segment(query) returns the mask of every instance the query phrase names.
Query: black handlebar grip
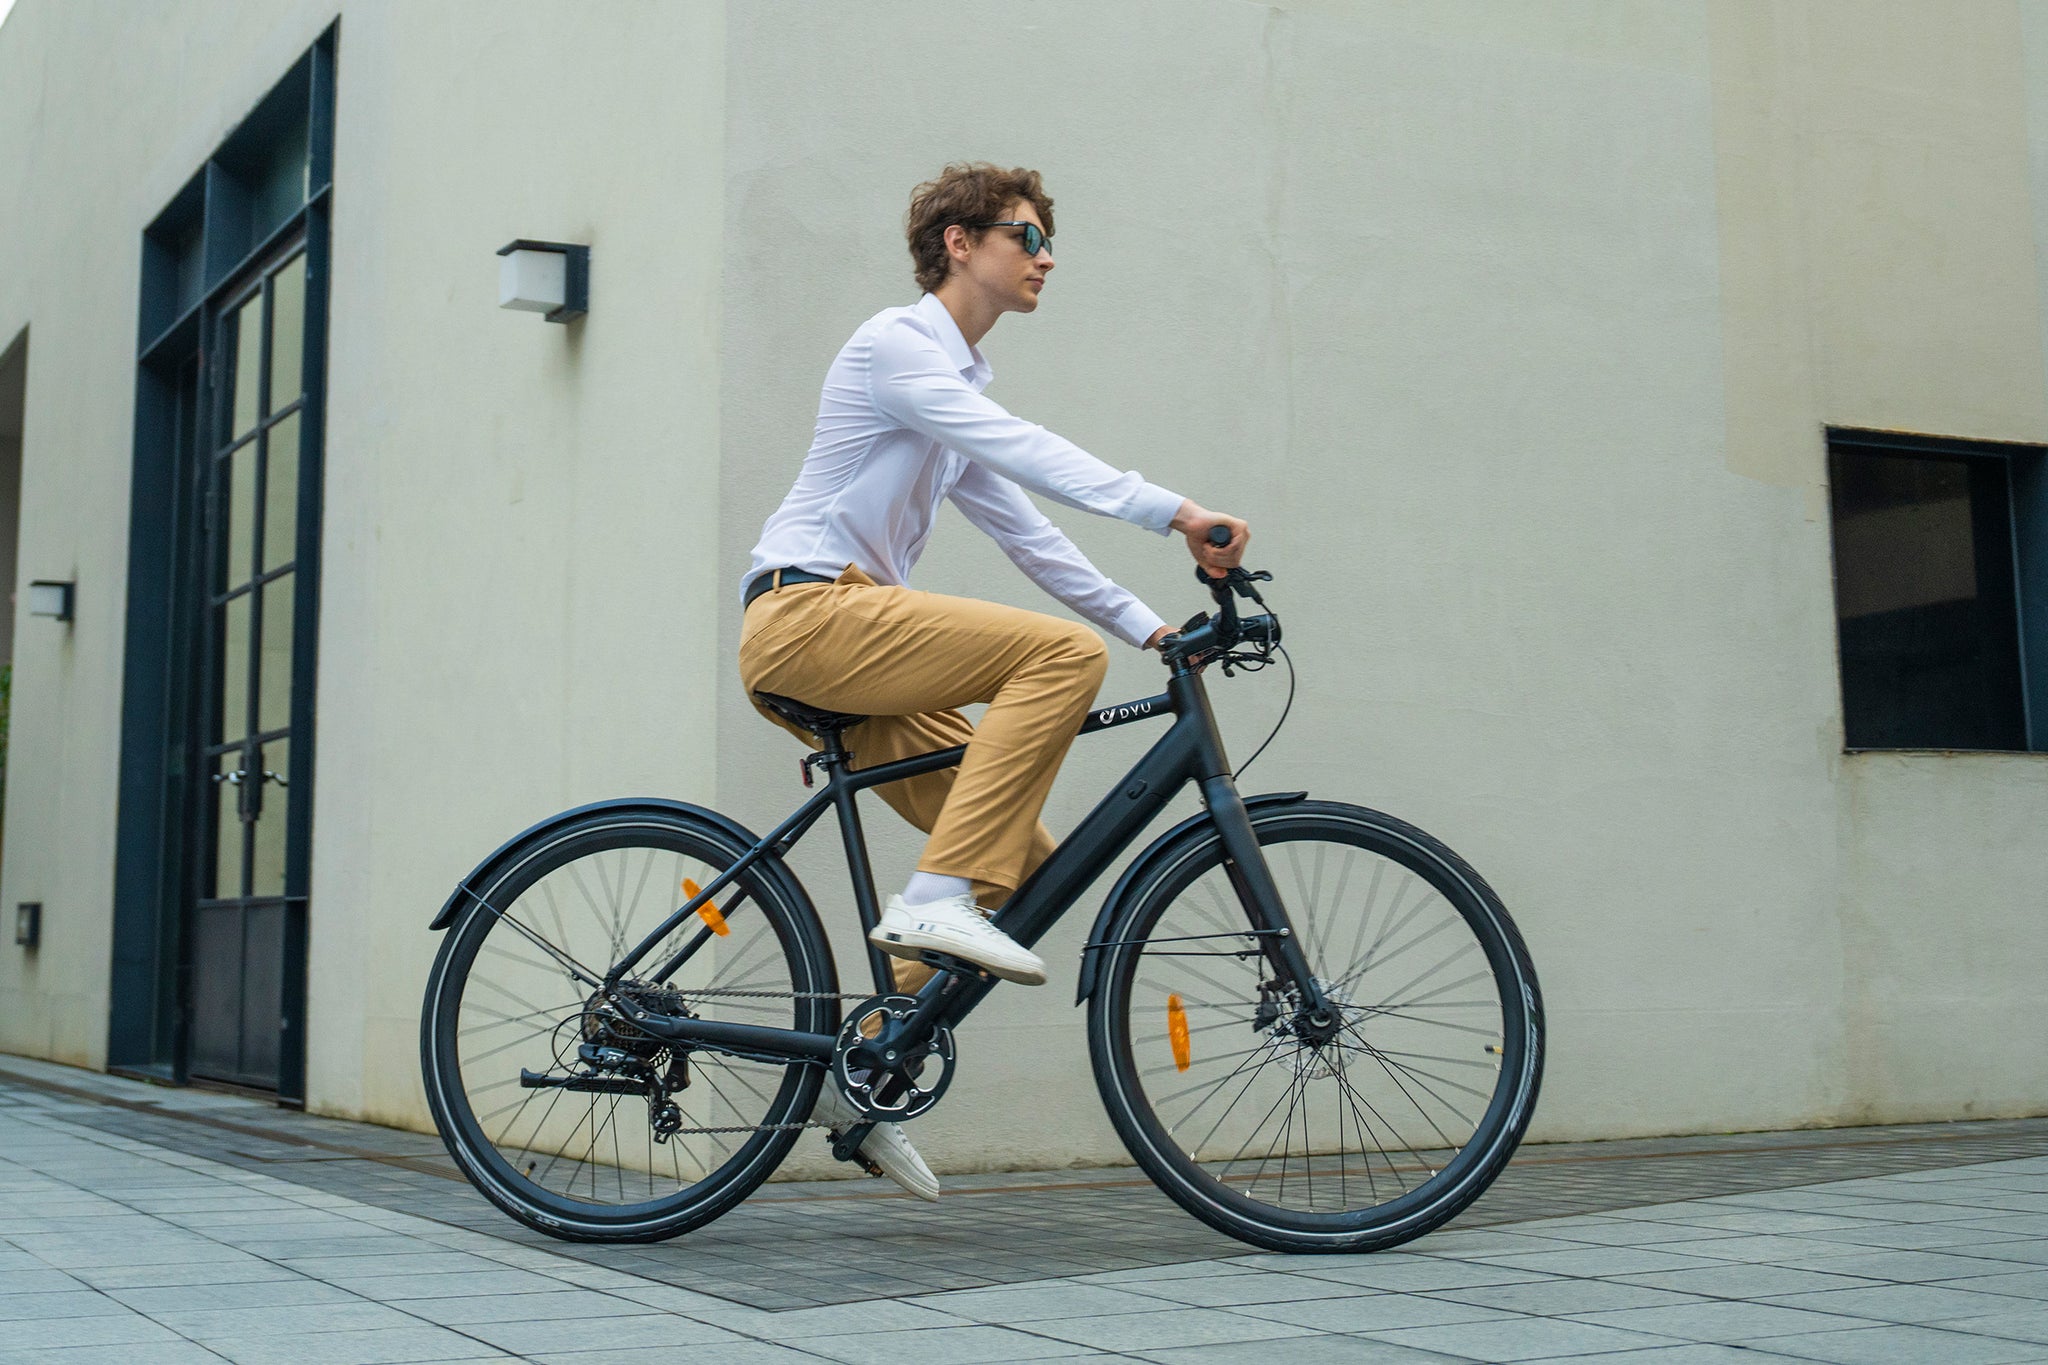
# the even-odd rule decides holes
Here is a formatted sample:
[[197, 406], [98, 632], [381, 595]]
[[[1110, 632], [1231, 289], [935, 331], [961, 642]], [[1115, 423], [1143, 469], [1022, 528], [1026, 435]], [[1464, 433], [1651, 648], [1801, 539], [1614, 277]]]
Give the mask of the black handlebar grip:
[[1229, 528], [1219, 524], [1212, 527], [1207, 534], [1207, 538], [1211, 544], [1220, 547], [1227, 546], [1233, 537]]

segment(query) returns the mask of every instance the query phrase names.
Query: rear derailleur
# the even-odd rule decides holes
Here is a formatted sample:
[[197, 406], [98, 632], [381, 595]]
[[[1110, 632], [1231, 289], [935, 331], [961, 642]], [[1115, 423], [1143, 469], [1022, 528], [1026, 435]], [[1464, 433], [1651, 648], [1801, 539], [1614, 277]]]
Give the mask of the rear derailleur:
[[[690, 1086], [688, 1049], [656, 1040], [605, 1007], [595, 1002], [569, 1023], [576, 1024], [581, 1037], [574, 1050], [575, 1063], [564, 1072], [538, 1073], [522, 1067], [519, 1079], [522, 1088], [557, 1088], [573, 1092], [644, 1096], [648, 1105], [650, 1131], [655, 1141], [664, 1144], [682, 1128], [683, 1113], [670, 1097]], [[679, 1000], [662, 1002], [668, 1012], [688, 1014]]]

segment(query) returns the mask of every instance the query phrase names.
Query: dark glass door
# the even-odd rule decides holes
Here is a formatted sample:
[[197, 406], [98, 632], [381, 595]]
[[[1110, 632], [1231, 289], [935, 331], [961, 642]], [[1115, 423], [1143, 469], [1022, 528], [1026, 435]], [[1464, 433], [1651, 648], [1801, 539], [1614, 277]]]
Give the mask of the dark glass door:
[[200, 874], [189, 923], [190, 1019], [188, 1070], [195, 1076], [272, 1089], [279, 1083], [288, 959], [304, 914], [304, 887], [293, 884], [290, 861], [294, 720], [304, 683], [296, 671], [303, 455], [306, 256], [302, 242], [288, 245], [220, 306], [211, 329], [210, 371], [213, 393], [205, 487], [204, 556], [208, 584], [200, 639], [205, 693], [200, 719]]

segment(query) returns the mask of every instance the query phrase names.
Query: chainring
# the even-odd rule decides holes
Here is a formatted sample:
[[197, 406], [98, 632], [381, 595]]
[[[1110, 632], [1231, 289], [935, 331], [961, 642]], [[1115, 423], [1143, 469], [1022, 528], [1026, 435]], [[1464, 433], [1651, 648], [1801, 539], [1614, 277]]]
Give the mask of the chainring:
[[837, 1036], [832, 1065], [833, 1080], [847, 1101], [866, 1118], [878, 1122], [899, 1122], [918, 1117], [936, 1105], [953, 1077], [956, 1057], [951, 1029], [940, 1025], [926, 1044], [880, 1069], [871, 1069], [852, 1062], [851, 1051], [879, 1035], [884, 1027], [908, 1017], [920, 1003], [909, 995], [889, 994], [870, 997], [850, 1009]]

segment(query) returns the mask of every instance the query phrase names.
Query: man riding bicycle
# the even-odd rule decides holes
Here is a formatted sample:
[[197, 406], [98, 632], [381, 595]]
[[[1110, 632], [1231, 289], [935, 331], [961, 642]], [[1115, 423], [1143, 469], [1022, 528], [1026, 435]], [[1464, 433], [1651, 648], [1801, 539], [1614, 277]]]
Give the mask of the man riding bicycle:
[[[1045, 963], [987, 919], [1054, 848], [1038, 815], [1104, 674], [1107, 648], [1092, 630], [1071, 621], [986, 602], [914, 591], [906, 585], [943, 500], [949, 499], [1041, 588], [1091, 622], [1135, 647], [1154, 648], [1171, 630], [1155, 612], [1103, 575], [1033, 504], [1024, 490], [1157, 532], [1182, 531], [1198, 564], [1219, 575], [1241, 562], [1249, 527], [1106, 463], [982, 396], [993, 373], [976, 346], [1004, 312], [1034, 312], [1051, 270], [1052, 205], [1036, 171], [956, 164], [914, 191], [905, 229], [922, 298], [869, 318], [838, 353], [825, 378], [813, 443], [790, 492], [765, 524], [744, 579], [740, 673], [750, 696], [765, 693], [871, 718], [846, 733], [863, 767], [965, 743], [962, 764], [879, 788], [887, 802], [930, 838], [903, 892], [890, 898], [870, 940], [896, 958], [896, 986], [912, 990], [931, 974], [919, 959], [928, 951], [963, 960], [1005, 980], [1042, 985]], [[936, 1199], [938, 1184], [895, 1124], [877, 1124], [860, 1154], [914, 1194]], [[829, 1084], [814, 1117], [841, 1130], [858, 1117]], [[756, 702], [762, 713], [808, 742], [812, 736]], [[957, 708], [987, 703], [977, 728]], [[1214, 527], [1228, 529], [1227, 545], [1208, 542]]]

